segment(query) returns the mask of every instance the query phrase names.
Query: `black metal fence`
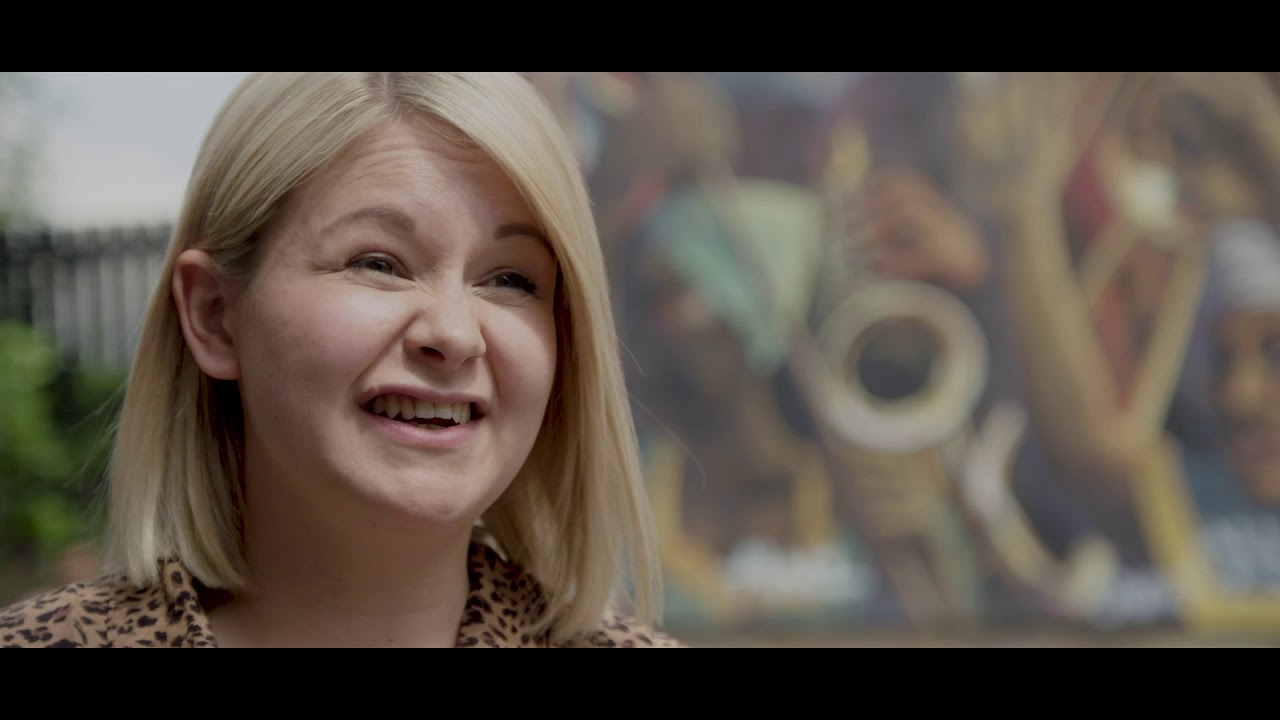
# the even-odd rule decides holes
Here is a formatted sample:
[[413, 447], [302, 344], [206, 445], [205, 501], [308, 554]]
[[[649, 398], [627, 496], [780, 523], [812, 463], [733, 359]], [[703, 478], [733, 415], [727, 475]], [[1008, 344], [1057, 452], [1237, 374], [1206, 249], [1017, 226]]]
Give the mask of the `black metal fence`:
[[172, 229], [168, 224], [67, 232], [40, 230], [0, 233], [0, 320], [21, 320], [48, 334], [55, 343], [66, 368], [124, 371], [131, 361], [149, 298], [158, 276]]

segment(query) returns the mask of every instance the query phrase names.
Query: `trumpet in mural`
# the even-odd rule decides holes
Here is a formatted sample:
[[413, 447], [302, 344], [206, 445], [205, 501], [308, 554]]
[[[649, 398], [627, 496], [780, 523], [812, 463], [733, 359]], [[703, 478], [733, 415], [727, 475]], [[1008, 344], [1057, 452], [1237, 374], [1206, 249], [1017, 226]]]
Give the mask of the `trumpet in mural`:
[[824, 442], [838, 465], [846, 507], [876, 556], [880, 573], [893, 585], [910, 621], [920, 624], [975, 620], [979, 609], [977, 559], [967, 552], [966, 524], [954, 501], [953, 482], [972, 430], [972, 419], [985, 386], [988, 369], [986, 338], [974, 313], [952, 293], [937, 284], [879, 274], [872, 259], [881, 248], [872, 244], [867, 229], [876, 216], [861, 206], [869, 201], [866, 185], [874, 169], [872, 148], [864, 131], [847, 118], [834, 128], [828, 164], [820, 183], [828, 232], [829, 273], [822, 285], [832, 290], [831, 308], [816, 319], [817, 332], [812, 345], [802, 339], [792, 367], [804, 385]]

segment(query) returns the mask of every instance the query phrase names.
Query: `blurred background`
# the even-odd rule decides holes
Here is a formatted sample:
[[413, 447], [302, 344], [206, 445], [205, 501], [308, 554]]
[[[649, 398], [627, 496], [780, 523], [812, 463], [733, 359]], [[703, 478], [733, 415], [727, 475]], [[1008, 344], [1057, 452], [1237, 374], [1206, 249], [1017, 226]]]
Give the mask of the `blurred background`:
[[[1280, 76], [1265, 73], [530, 73], [572, 137], [594, 200], [661, 547], [669, 630], [694, 645], [1280, 645]], [[122, 381], [199, 142], [241, 73], [0, 73], [0, 604], [96, 572], [100, 480]]]

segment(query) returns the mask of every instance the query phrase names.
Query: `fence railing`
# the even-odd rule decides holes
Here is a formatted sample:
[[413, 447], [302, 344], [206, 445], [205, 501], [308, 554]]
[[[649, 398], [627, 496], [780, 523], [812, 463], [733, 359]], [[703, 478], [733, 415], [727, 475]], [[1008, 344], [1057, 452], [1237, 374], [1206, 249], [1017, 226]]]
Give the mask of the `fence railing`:
[[69, 368], [103, 370], [126, 370], [131, 361], [150, 295], [158, 277], [172, 229], [170, 224], [69, 232], [40, 230], [0, 233], [0, 320], [21, 320], [46, 333], [54, 340], [63, 362]]

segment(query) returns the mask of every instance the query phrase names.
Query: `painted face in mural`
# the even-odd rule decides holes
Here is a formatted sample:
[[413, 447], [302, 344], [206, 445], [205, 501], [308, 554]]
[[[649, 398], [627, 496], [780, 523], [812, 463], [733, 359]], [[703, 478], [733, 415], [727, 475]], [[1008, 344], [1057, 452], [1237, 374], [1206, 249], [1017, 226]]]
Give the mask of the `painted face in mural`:
[[1235, 311], [1225, 315], [1218, 323], [1215, 340], [1216, 378], [1213, 398], [1228, 431], [1228, 449], [1233, 466], [1252, 495], [1259, 501], [1274, 507], [1280, 507], [1280, 308]]

